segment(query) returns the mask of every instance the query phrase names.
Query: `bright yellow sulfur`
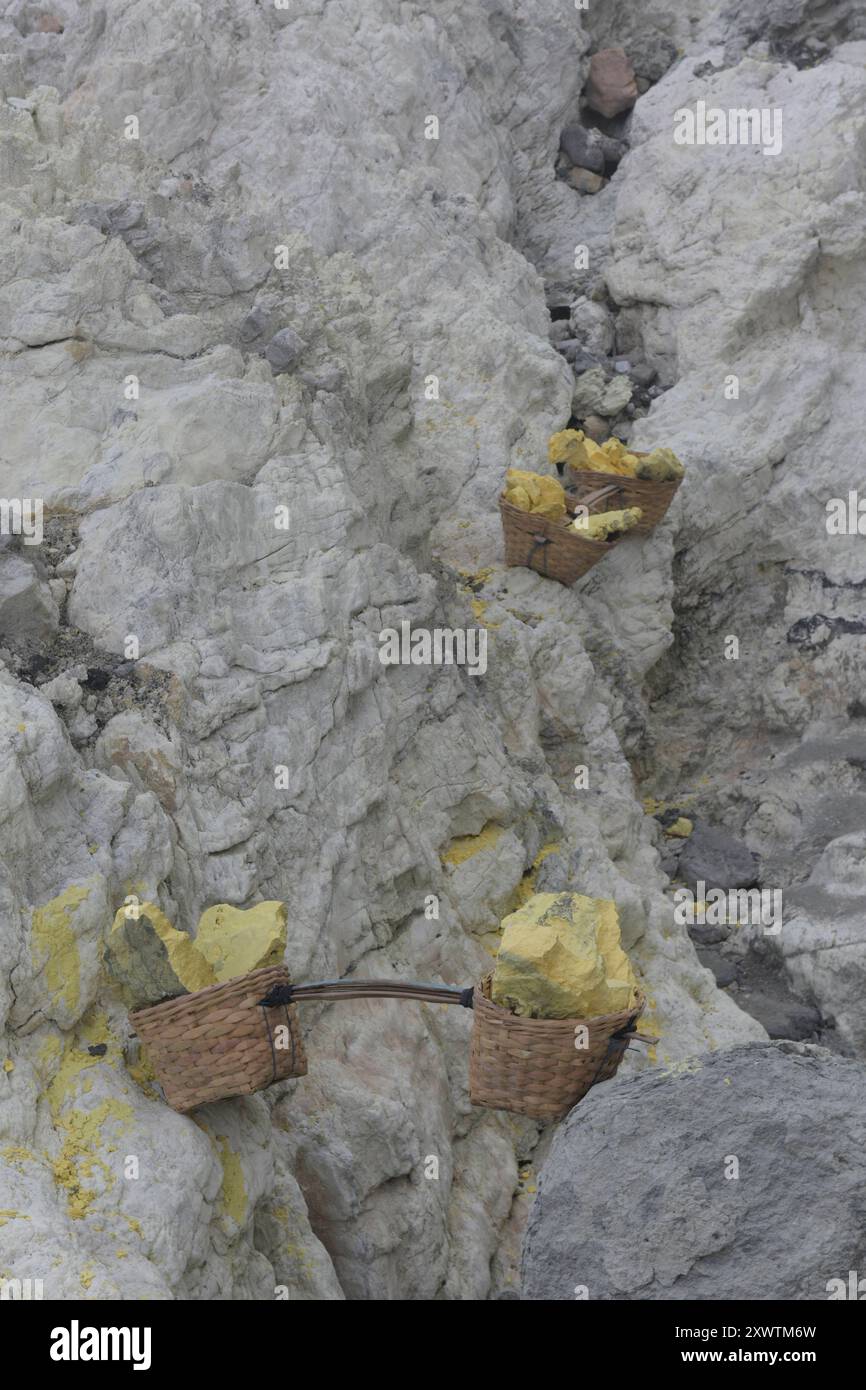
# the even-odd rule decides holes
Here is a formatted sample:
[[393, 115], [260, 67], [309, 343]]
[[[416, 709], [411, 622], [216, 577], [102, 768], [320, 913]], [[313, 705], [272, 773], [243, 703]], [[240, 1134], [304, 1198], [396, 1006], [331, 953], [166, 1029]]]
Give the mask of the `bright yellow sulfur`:
[[665, 448], [657, 448], [643, 458], [637, 461], [635, 476], [642, 479], [660, 482], [668, 482], [682, 478], [684, 474], [684, 467], [672, 450]]
[[567, 429], [551, 435], [548, 444], [548, 461], [553, 465], [567, 465], [575, 469], [583, 469], [588, 467], [586, 447], [586, 439], [583, 431]]
[[218, 980], [224, 982], [268, 965], [282, 963], [286, 945], [287, 907], [282, 901], [267, 901], [245, 911], [226, 904], [218, 904], [206, 910], [200, 918], [195, 939], [195, 946], [212, 968]]
[[677, 838], [687, 838], [692, 834], [694, 827], [693, 821], [686, 817], [680, 817], [666, 828], [665, 832], [667, 836]]
[[551, 520], [562, 520], [566, 515], [565, 493], [563, 488], [557, 479], [517, 469], [508, 469], [506, 476], [505, 500], [522, 510], [543, 516]]
[[632, 1005], [637, 996], [637, 982], [622, 946], [615, 902], [595, 899], [572, 893], [537, 894], [503, 922], [502, 938], [493, 975], [492, 1000], [519, 1015], [540, 1018], [582, 1018], [623, 1011]]
[[642, 509], [637, 507], [601, 513], [587, 517], [578, 516], [570, 528], [588, 539], [605, 541], [617, 538], [635, 526], [640, 520], [643, 514]]

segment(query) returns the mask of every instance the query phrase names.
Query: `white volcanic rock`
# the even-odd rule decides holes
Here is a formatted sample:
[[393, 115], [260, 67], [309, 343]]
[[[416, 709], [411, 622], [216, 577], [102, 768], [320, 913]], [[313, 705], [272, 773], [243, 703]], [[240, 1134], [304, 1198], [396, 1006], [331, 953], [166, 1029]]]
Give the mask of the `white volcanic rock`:
[[[535, 1125], [468, 1106], [465, 1011], [387, 1003], [303, 1007], [309, 1077], [187, 1118], [169, 1112], [135, 1062], [125, 1019], [99, 969], [99, 940], [128, 892], [155, 899], [179, 927], [216, 902], [289, 904], [288, 966], [297, 980], [350, 973], [471, 983], [486, 970], [498, 916], [532, 874], [536, 888], [613, 896], [650, 1000], [646, 1021], [662, 1063], [765, 1035], [713, 982], [674, 916], [630, 760], [671, 780], [722, 767], [712, 798], [739, 834], [751, 815], [762, 855], [784, 826], [800, 835], [803, 770], [750, 793], [735, 774], [761, 744], [745, 733], [756, 709], [780, 737], [821, 722], [833, 655], [845, 653], [831, 696], [839, 719], [862, 686], [848, 537], [827, 548], [815, 449], [835, 461], [834, 492], [855, 485], [857, 450], [849, 403], [860, 382], [857, 148], [865, 109], [854, 47], [809, 71], [750, 58], [711, 77], [693, 76], [717, 37], [714, 5], [693, 3], [676, 16], [675, 42], [695, 45], [634, 108], [630, 154], [598, 197], [583, 200], [553, 175], [560, 130], [576, 113], [591, 48], [634, 42], [636, 72], [661, 66], [659, 6], [610, 33], [553, 0], [519, 0], [447, 14], [385, 0], [357, 7], [153, 0], [145, 26], [128, 6], [105, 13], [63, 0], [63, 34], [32, 34], [28, 6], [9, 5], [0, 24], [2, 190], [0, 383], [10, 423], [0, 446], [5, 492], [44, 495], [51, 526], [45, 575], [72, 588], [57, 633], [40, 572], [25, 580], [44, 600], [45, 677], [21, 663], [13, 630], [0, 690], [0, 955], [0, 1020], [13, 1070], [0, 1073], [0, 1208], [33, 1213], [0, 1228], [0, 1272], [51, 1273], [53, 1297], [304, 1298], [485, 1298], [513, 1259], [517, 1163], [537, 1142]], [[568, 423], [574, 374], [549, 343], [545, 291], [568, 305], [607, 280], [620, 352], [637, 346], [670, 385], [631, 441], [674, 446], [689, 470], [667, 522], [648, 540], [628, 540], [571, 591], [503, 564], [496, 501], [506, 466], [544, 467], [547, 435]], [[745, 149], [697, 152], [672, 145], [672, 110], [699, 98], [784, 102], [785, 152], [775, 161]], [[488, 672], [381, 665], [378, 633], [405, 620], [428, 627], [488, 625]], [[33, 911], [64, 913], [60, 957], [33, 944]], [[280, 333], [301, 338], [297, 357], [275, 376], [264, 352]], [[740, 665], [711, 659], [727, 631], [743, 637]], [[722, 396], [727, 373], [741, 375], [739, 401]], [[590, 247], [589, 268], [575, 267], [575, 245]], [[624, 1073], [648, 1066], [632, 1049]]]

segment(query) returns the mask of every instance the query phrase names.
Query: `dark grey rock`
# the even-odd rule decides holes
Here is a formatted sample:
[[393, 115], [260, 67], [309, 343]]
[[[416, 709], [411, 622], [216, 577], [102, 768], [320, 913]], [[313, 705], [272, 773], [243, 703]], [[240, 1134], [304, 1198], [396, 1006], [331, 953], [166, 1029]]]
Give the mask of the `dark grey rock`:
[[597, 131], [598, 141], [605, 160], [606, 172], [611, 173], [618, 165], [628, 151], [629, 146], [626, 140], [616, 138], [601, 131]]
[[578, 339], [567, 339], [556, 344], [556, 348], [574, 368], [578, 374], [599, 366], [606, 368], [610, 365], [586, 349]]
[[572, 124], [563, 129], [560, 139], [560, 147], [572, 165], [600, 174], [605, 173], [605, 158], [598, 133], [580, 124]]
[[289, 370], [297, 361], [306, 346], [305, 342], [294, 329], [287, 327], [280, 330], [273, 336], [265, 350], [265, 356], [275, 374]]
[[747, 888], [756, 885], [758, 872], [758, 858], [745, 844], [728, 833], [701, 820], [696, 820], [693, 831], [680, 854], [679, 873], [684, 883], [694, 890], [696, 883], [701, 880], [710, 888]]
[[812, 1006], [792, 998], [780, 999], [761, 993], [752, 993], [736, 1000], [741, 1007], [764, 1026], [770, 1037], [774, 1039], [788, 1039], [799, 1041], [811, 1038], [821, 1029], [823, 1022], [820, 1012]]
[[[866, 1185], [866, 1072], [858, 1063], [797, 1042], [752, 1043], [696, 1058], [695, 1070], [666, 1074], [657, 1070], [595, 1086], [558, 1129], [540, 1176], [538, 1196], [530, 1214], [523, 1255], [523, 1300], [572, 1301], [577, 1286], [585, 1286], [591, 1300], [827, 1300], [830, 1281], [866, 1267], [863, 1208]], [[727, 1177], [735, 1157], [740, 1176]]]
[[697, 951], [698, 957], [702, 965], [711, 970], [715, 978], [718, 988], [725, 988], [736, 982], [737, 972], [735, 964], [713, 949], [702, 948]]
[[649, 387], [655, 379], [656, 375], [656, 370], [648, 364], [643, 362], [632, 362], [630, 372], [632, 378], [638, 386], [645, 388]]
[[107, 203], [89, 202], [79, 204], [73, 215], [73, 222], [90, 225], [107, 235], [118, 235], [139, 226], [144, 214], [143, 204], [125, 200]]
[[701, 946], [710, 946], [720, 944], [729, 938], [733, 929], [730, 924], [708, 925], [694, 924], [687, 927], [690, 938], [695, 944]]
[[256, 306], [248, 313], [242, 321], [239, 328], [239, 336], [242, 343], [251, 343], [262, 335], [266, 328], [269, 315], [268, 310], [263, 306]]
[[677, 49], [672, 40], [660, 33], [651, 33], [643, 37], [637, 46], [637, 51], [631, 50], [631, 55], [637, 77], [645, 79], [651, 84], [658, 82], [675, 60], [677, 55]]

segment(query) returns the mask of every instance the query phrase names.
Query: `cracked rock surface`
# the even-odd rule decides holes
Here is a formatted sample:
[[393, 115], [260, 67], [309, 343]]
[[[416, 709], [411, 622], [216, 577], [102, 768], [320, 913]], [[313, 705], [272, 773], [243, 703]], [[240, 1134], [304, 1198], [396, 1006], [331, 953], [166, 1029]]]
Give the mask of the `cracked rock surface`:
[[[102, 943], [116, 911], [133, 892], [187, 930], [211, 904], [287, 903], [286, 963], [297, 981], [347, 974], [470, 983], [489, 968], [499, 922], [526, 888], [615, 898], [628, 950], [648, 994], [649, 1056], [628, 1053], [623, 1079], [767, 1037], [715, 980], [673, 914], [659, 831], [640, 794], [667, 797], [748, 843], [770, 885], [808, 884], [791, 949], [783, 930], [776, 965], [863, 1055], [861, 881], [851, 840], [863, 823], [861, 537], [826, 538], [821, 460], [833, 459], [833, 496], [857, 485], [862, 353], [864, 48], [853, 5], [818, 32], [809, 15], [763, 23], [711, 4], [606, 6], [603, 20], [545, 0], [453, 8], [377, 0], [352, 8], [305, 0], [284, 11], [249, 0], [56, 1], [47, 27], [30, 4], [11, 0], [0, 19], [0, 357], [2, 493], [45, 500], [44, 543], [0, 537], [0, 1217], [0, 1276], [41, 1277], [51, 1298], [474, 1299], [514, 1290], [528, 1200], [518, 1176], [540, 1139], [534, 1123], [468, 1105], [465, 1011], [383, 1001], [303, 1006], [309, 1076], [183, 1117], [162, 1103], [101, 962]], [[624, 543], [571, 591], [503, 563], [496, 499], [507, 467], [543, 469], [548, 435], [567, 426], [580, 373], [551, 343], [549, 305], [575, 305], [583, 351], [612, 351], [661, 383], [630, 445], [673, 447], [688, 469], [668, 520], [647, 540]], [[584, 198], [554, 173], [561, 132], [578, 120], [592, 52], [624, 47], [643, 88], [627, 121], [629, 149], [599, 193]], [[701, 161], [671, 141], [672, 110], [698, 100], [785, 105], [785, 150], [775, 161], [743, 147]], [[401, 625], [486, 629], [488, 671], [381, 665], [379, 631]], [[740, 634], [740, 662], [719, 657], [726, 633]], [[814, 65], [789, 56], [814, 37]]]

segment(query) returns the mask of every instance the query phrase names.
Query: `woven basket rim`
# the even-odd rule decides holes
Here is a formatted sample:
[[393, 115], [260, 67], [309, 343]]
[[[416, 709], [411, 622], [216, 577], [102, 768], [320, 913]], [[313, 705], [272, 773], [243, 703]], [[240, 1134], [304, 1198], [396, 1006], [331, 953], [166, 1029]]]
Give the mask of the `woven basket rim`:
[[274, 965], [264, 967], [203, 988], [163, 1000], [154, 1004], [141, 1006], [129, 1013], [130, 1021], [158, 1011], [165, 1014], [180, 1012], [194, 1004], [220, 992], [227, 993], [262, 977], [279, 972], [289, 975], [285, 965]]
[[[598, 552], [600, 558], [611, 551], [618, 543], [618, 539], [610, 541], [593, 539], [572, 530], [568, 522], [554, 520], [523, 510], [506, 501], [504, 494], [500, 494], [499, 503], [501, 513], [510, 513], [519, 518], [530, 518], [543, 526], [552, 528], [557, 539], [591, 549]], [[580, 505], [578, 500], [574, 505]]]
[[[655, 490], [675, 492], [683, 480], [679, 478], [668, 481], [639, 478], [631, 474], [619, 474], [587, 469], [579, 469], [568, 464], [569, 471], [573, 476], [582, 480], [597, 482], [598, 487], [615, 483], [619, 488], [628, 487], [643, 490]], [[648, 456], [646, 452], [632, 451], [638, 458]]]
[[480, 993], [480, 1002], [486, 1010], [505, 1019], [531, 1026], [539, 1032], [573, 1031], [576, 1026], [619, 1024], [623, 1026], [631, 1017], [638, 1018], [646, 1006], [646, 996], [639, 990], [634, 1004], [626, 1010], [612, 1014], [596, 1015], [563, 1019], [538, 1019], [516, 1014], [493, 1001], [487, 992], [492, 982], [492, 971], [483, 977], [476, 988]]

